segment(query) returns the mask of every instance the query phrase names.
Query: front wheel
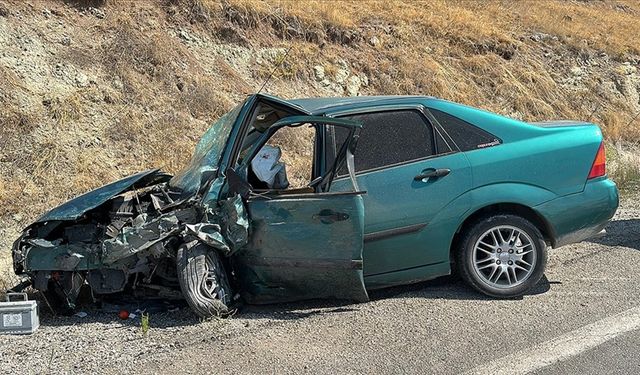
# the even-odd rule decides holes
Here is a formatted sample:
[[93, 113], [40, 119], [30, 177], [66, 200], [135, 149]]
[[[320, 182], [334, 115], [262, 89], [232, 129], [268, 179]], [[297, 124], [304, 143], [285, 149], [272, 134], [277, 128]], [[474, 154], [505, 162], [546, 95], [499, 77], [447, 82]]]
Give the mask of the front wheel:
[[189, 305], [196, 314], [203, 318], [228, 316], [232, 311], [230, 307], [232, 299], [232, 293], [227, 274], [220, 256], [215, 250], [197, 241], [182, 244], [178, 250], [176, 258], [179, 283], [184, 297]]
[[520, 296], [536, 285], [544, 273], [547, 257], [546, 244], [541, 233], [534, 225], [524, 218], [513, 215], [496, 215], [483, 218], [477, 222], [464, 234], [457, 252], [456, 261], [458, 271], [463, 279], [470, 285], [484, 294], [495, 297], [508, 298]]

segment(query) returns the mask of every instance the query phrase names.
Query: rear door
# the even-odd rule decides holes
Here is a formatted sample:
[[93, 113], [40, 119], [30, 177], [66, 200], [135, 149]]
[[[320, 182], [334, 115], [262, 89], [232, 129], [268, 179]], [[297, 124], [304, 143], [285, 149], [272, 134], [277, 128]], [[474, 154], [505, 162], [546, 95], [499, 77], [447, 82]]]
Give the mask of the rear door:
[[[251, 222], [251, 238], [249, 244], [233, 258], [234, 268], [237, 272], [245, 300], [251, 303], [266, 303], [318, 298], [335, 298], [362, 301], [368, 300], [363, 278], [363, 262], [364, 214], [363, 193], [359, 192], [354, 184], [347, 191], [328, 193], [335, 173], [341, 166], [348, 165], [347, 169], [353, 171], [352, 151], [362, 124], [345, 120], [308, 116], [293, 116], [276, 122], [253, 147], [250, 155], [239, 168], [246, 168], [263, 144], [276, 132], [278, 127], [297, 126], [307, 123], [322, 125], [326, 122], [345, 130], [348, 135], [347, 140], [340, 149], [332, 166], [316, 179], [315, 193], [290, 193], [278, 191], [249, 195], [246, 201]], [[355, 176], [351, 172], [351, 182], [355, 182]]]
[[[440, 142], [438, 129], [433, 126], [424, 108], [417, 106], [396, 106], [388, 108], [380, 107], [337, 115], [364, 123], [355, 157], [356, 182], [362, 190], [367, 191], [364, 201], [366, 211], [364, 247], [365, 271], [368, 286], [375, 287], [438, 276], [449, 272], [449, 247], [459, 219], [446, 213], [464, 211], [462, 207], [451, 208], [450, 204], [465, 205], [469, 202], [455, 200], [459, 196], [470, 189], [472, 183], [469, 163], [465, 155], [444, 142]], [[347, 182], [347, 178], [340, 178], [334, 182], [333, 191], [341, 191]], [[342, 142], [340, 131], [336, 129], [336, 144]]]

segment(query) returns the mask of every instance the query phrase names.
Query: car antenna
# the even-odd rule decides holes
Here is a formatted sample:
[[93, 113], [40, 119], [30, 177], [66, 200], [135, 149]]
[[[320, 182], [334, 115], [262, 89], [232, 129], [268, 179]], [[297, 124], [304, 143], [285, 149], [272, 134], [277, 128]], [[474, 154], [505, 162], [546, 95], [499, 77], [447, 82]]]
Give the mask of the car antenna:
[[260, 94], [275, 72], [282, 64], [285, 60], [289, 53], [293, 47], [293, 45], [288, 48], [283, 57], [277, 63], [258, 91], [257, 94]]

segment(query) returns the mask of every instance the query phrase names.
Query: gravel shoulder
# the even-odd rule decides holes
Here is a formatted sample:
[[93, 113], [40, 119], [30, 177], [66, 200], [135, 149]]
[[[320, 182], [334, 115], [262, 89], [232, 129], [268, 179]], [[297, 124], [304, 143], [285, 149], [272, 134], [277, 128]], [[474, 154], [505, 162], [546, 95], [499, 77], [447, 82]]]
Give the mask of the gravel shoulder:
[[[94, 372], [107, 373], [164, 373], [169, 372], [192, 373], [210, 372], [221, 373], [291, 372], [300, 373], [459, 373], [537, 344], [600, 319], [640, 305], [640, 273], [637, 268], [640, 263], [640, 204], [637, 199], [626, 199], [620, 208], [605, 237], [551, 251], [546, 275], [533, 292], [519, 300], [492, 300], [473, 292], [460, 281], [448, 278], [373, 293], [371, 302], [360, 304], [343, 304], [330, 301], [319, 301], [247, 308], [231, 319], [201, 322], [186, 308], [173, 312], [150, 314], [151, 329], [145, 338], [141, 332], [139, 319], [120, 321], [115, 314], [92, 312], [85, 318], [43, 316], [41, 329], [32, 336], [0, 336], [0, 373], [28, 372], [33, 373], [53, 372], [58, 373]], [[634, 343], [638, 342], [637, 331], [602, 346], [603, 350], [611, 349], [609, 356], [599, 354], [600, 347], [583, 354], [587, 358], [606, 358], [613, 363], [619, 358], [627, 358], [630, 367], [640, 362]], [[578, 359], [544, 369], [541, 373], [575, 372], [586, 367]], [[593, 366], [592, 373], [606, 372], [606, 366]]]

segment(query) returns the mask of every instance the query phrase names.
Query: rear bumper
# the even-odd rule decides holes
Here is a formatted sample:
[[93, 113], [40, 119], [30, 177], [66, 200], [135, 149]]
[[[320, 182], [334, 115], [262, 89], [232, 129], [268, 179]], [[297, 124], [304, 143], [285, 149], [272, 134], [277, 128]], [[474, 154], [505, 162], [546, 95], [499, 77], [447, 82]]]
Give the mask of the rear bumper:
[[578, 242], [597, 235], [603, 230], [615, 213], [619, 204], [619, 197], [617, 188], [614, 182], [606, 178], [601, 178], [587, 182], [582, 192], [557, 198], [542, 204], [533, 208], [546, 219], [552, 232], [552, 246], [555, 248], [569, 244]]

